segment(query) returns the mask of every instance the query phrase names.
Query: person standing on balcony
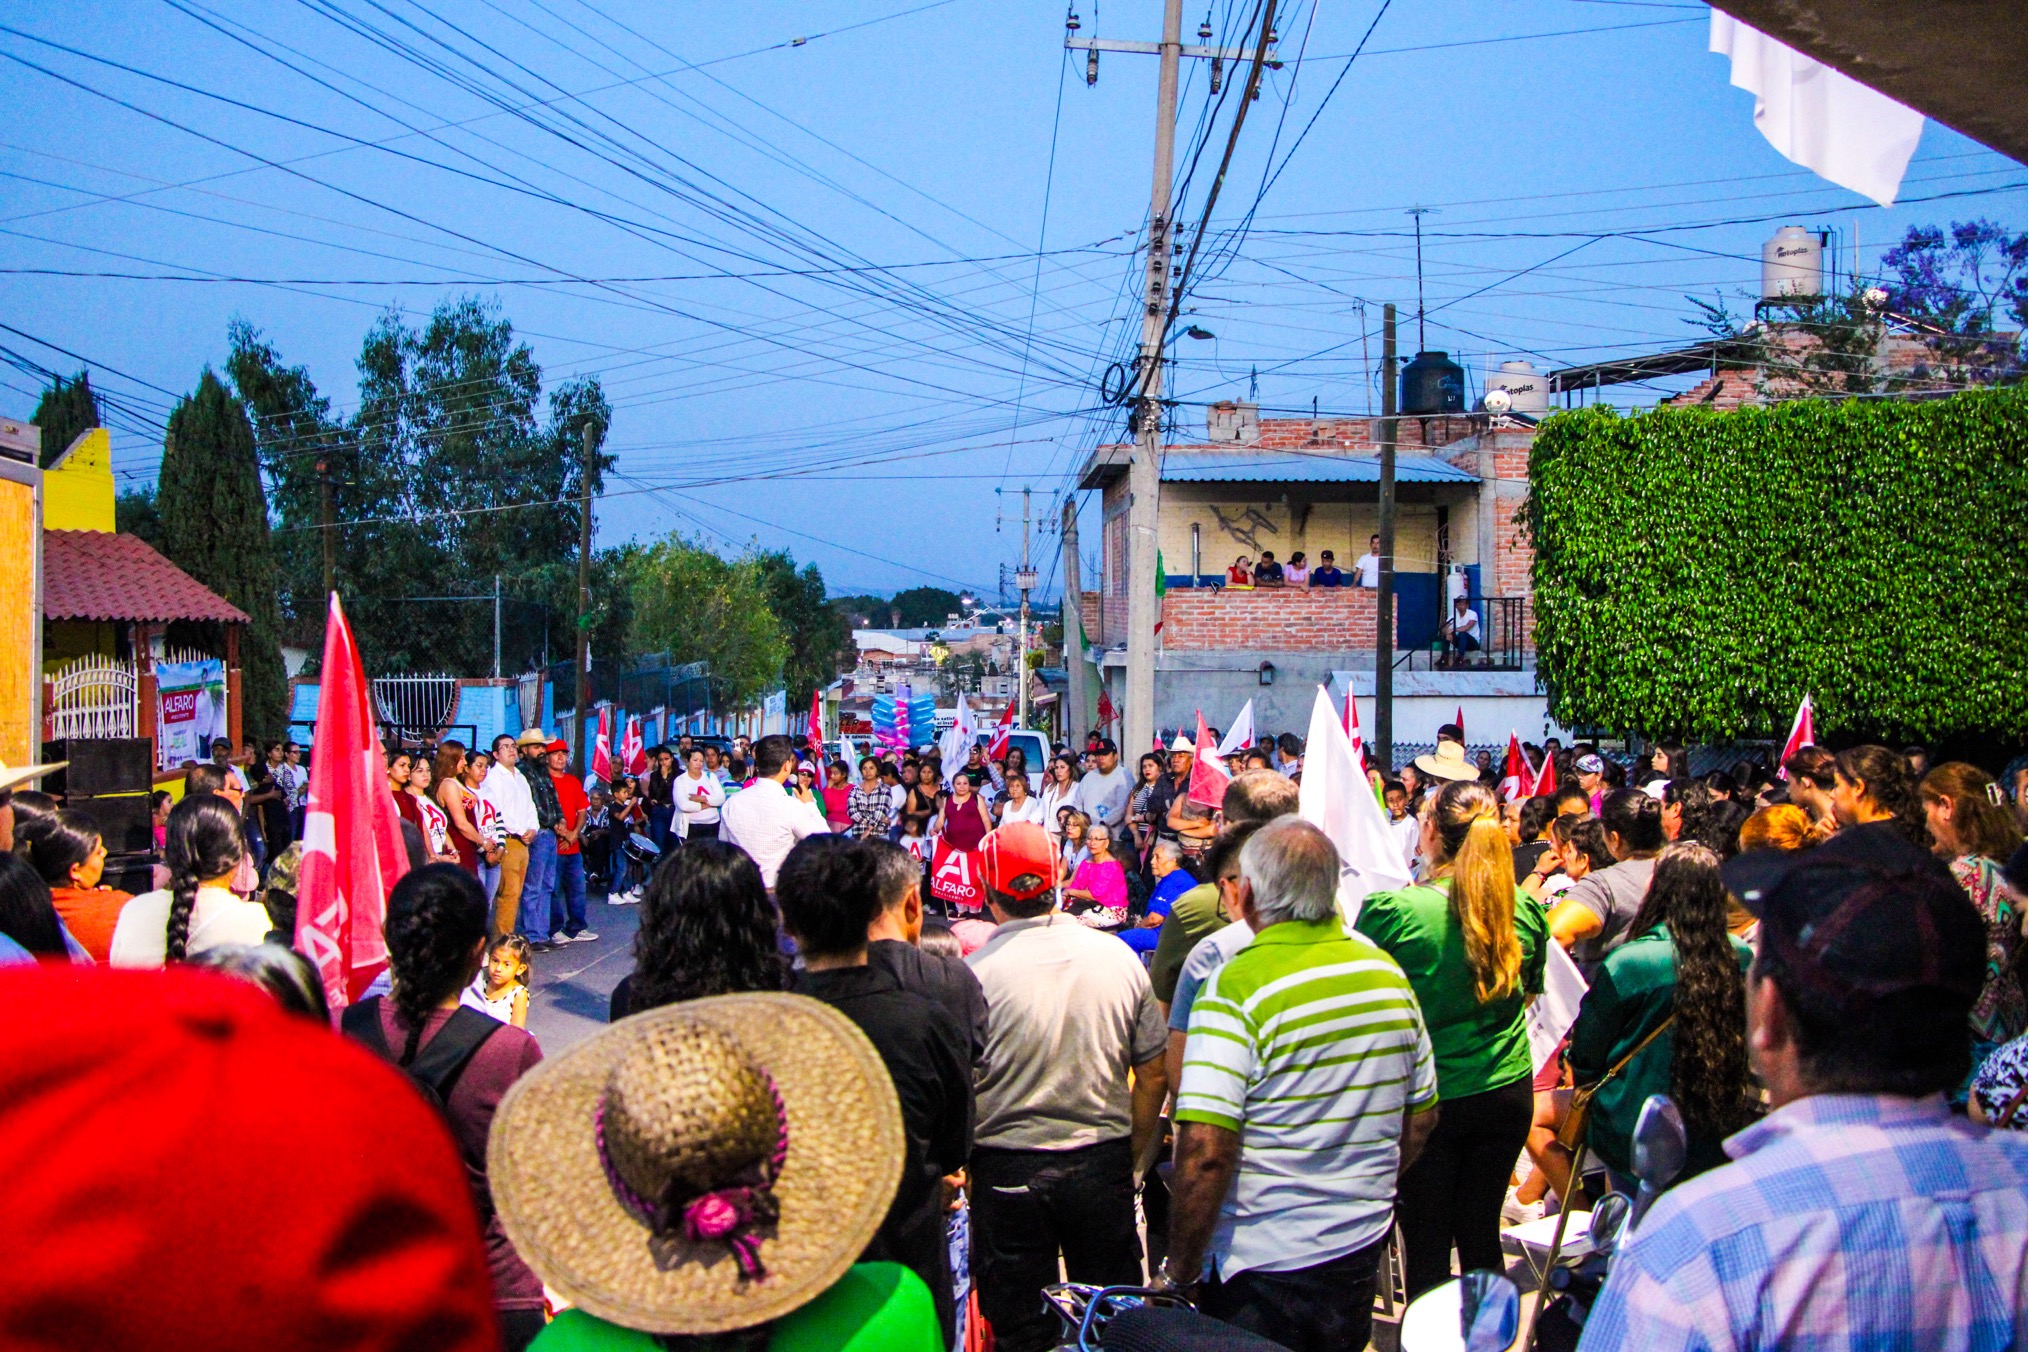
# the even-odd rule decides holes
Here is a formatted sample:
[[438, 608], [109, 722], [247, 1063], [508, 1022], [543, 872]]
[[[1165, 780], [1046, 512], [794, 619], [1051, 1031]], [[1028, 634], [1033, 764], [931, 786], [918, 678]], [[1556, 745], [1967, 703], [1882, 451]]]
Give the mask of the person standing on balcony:
[[1375, 534], [1370, 537], [1369, 550], [1357, 559], [1354, 565], [1354, 571], [1357, 586], [1369, 589], [1375, 589], [1379, 587], [1380, 567], [1380, 536]]
[[1227, 588], [1252, 589], [1254, 576], [1252, 565], [1245, 554], [1237, 558], [1227, 571], [1226, 584]]
[[1272, 551], [1262, 550], [1254, 569], [1253, 578], [1255, 587], [1282, 587], [1285, 583], [1284, 568], [1275, 559]]
[[1319, 565], [1310, 571], [1309, 585], [1314, 588], [1337, 588], [1345, 585], [1345, 575], [1337, 568], [1333, 551], [1327, 550], [1321, 552]]
[[1292, 553], [1288, 564], [1283, 567], [1283, 580], [1286, 585], [1292, 587], [1306, 587], [1309, 583], [1310, 573], [1304, 551], [1297, 551]]

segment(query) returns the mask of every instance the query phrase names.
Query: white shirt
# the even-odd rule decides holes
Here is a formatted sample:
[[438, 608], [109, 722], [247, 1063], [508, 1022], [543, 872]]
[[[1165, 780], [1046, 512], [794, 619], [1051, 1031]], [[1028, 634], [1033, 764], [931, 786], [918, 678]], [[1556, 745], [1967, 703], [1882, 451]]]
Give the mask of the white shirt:
[[527, 780], [517, 769], [496, 763], [490, 767], [481, 784], [480, 791], [494, 806], [499, 815], [506, 835], [516, 837], [539, 828], [539, 822]]
[[1462, 614], [1455, 612], [1450, 617], [1455, 635], [1469, 635], [1477, 637], [1479, 630], [1479, 617], [1469, 606]]
[[1005, 800], [1001, 811], [1000, 825], [1004, 826], [1015, 823], [1024, 822], [1043, 826], [1047, 825], [1045, 808], [1041, 800], [1032, 794], [1025, 797], [1018, 806], [1011, 798]]
[[[701, 827], [716, 825], [720, 819], [719, 809], [727, 800], [723, 781], [709, 772], [693, 779], [686, 770], [672, 781], [671, 789], [673, 800], [680, 811], [680, 821], [685, 837], [693, 825]], [[693, 795], [701, 792], [704, 796], [702, 806]]]
[[[186, 940], [186, 954], [196, 954], [222, 945], [260, 945], [273, 926], [264, 905], [244, 901], [226, 888], [201, 887], [197, 891]], [[127, 968], [161, 968], [166, 962], [167, 922], [173, 898], [171, 891], [162, 890], [136, 896], [122, 907], [108, 951], [109, 966]]]
[[1078, 807], [1094, 822], [1112, 826], [1121, 821], [1124, 816], [1131, 786], [1124, 764], [1118, 764], [1111, 773], [1094, 770], [1078, 782], [1076, 800]]
[[1076, 806], [1078, 784], [1074, 783], [1061, 789], [1053, 780], [1047, 782], [1040, 797], [1043, 817], [1042, 823], [1054, 839], [1061, 841], [1062, 830], [1059, 820], [1059, 810], [1065, 806]]
[[304, 806], [309, 772], [299, 765], [292, 765], [285, 761], [272, 769], [276, 783], [284, 789], [284, 806], [291, 810]]
[[1376, 554], [1368, 553], [1359, 557], [1355, 562], [1353, 567], [1357, 580], [1357, 585], [1364, 588], [1378, 588], [1380, 572], [1380, 559]]
[[765, 886], [773, 890], [781, 863], [797, 842], [806, 836], [829, 833], [830, 827], [820, 810], [791, 796], [778, 780], [764, 778], [725, 802], [719, 815], [727, 839], [752, 857], [761, 870]]

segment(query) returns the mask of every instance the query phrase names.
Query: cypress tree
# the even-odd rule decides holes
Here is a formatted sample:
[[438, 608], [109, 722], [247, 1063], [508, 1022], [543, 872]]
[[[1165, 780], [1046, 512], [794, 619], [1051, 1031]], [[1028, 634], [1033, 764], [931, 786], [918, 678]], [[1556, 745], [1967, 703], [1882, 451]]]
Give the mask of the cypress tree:
[[66, 381], [59, 376], [43, 393], [31, 421], [41, 430], [41, 462], [44, 467], [51, 465], [81, 433], [101, 425], [99, 410], [86, 373], [81, 371], [74, 380]]
[[[244, 406], [207, 367], [195, 392], [181, 401], [170, 417], [157, 494], [164, 553], [179, 567], [248, 614], [251, 620], [240, 640], [245, 728], [251, 736], [279, 735], [286, 719], [286, 679], [279, 648], [278, 575], [271, 541], [268, 511], [258, 466], [253, 429]], [[223, 652], [223, 633], [214, 625], [199, 640], [215, 651]]]

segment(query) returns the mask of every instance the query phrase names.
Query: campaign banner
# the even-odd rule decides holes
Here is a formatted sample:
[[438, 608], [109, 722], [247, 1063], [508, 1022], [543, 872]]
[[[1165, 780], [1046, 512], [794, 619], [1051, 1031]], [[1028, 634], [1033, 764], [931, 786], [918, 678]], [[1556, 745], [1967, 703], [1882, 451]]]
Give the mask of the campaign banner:
[[165, 770], [210, 759], [210, 742], [215, 738], [229, 736], [226, 674], [223, 660], [209, 659], [198, 661], [156, 663], [158, 768]]
[[941, 838], [936, 841], [933, 855], [930, 888], [932, 897], [944, 901], [952, 910], [976, 915], [985, 909], [985, 896], [982, 884], [983, 857], [980, 851], [959, 850]]

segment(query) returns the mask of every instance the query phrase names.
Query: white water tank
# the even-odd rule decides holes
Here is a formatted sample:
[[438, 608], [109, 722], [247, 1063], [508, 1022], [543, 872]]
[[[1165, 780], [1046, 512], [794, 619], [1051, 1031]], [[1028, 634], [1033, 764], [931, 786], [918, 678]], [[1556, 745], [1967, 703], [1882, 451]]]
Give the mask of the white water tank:
[[1762, 301], [1777, 301], [1822, 295], [1823, 249], [1819, 233], [1795, 226], [1783, 226], [1764, 244], [1762, 252]]
[[1512, 412], [1530, 417], [1541, 417], [1548, 409], [1548, 379], [1526, 360], [1503, 361], [1497, 370], [1488, 375], [1485, 386], [1489, 391], [1497, 389], [1506, 391], [1510, 398]]

